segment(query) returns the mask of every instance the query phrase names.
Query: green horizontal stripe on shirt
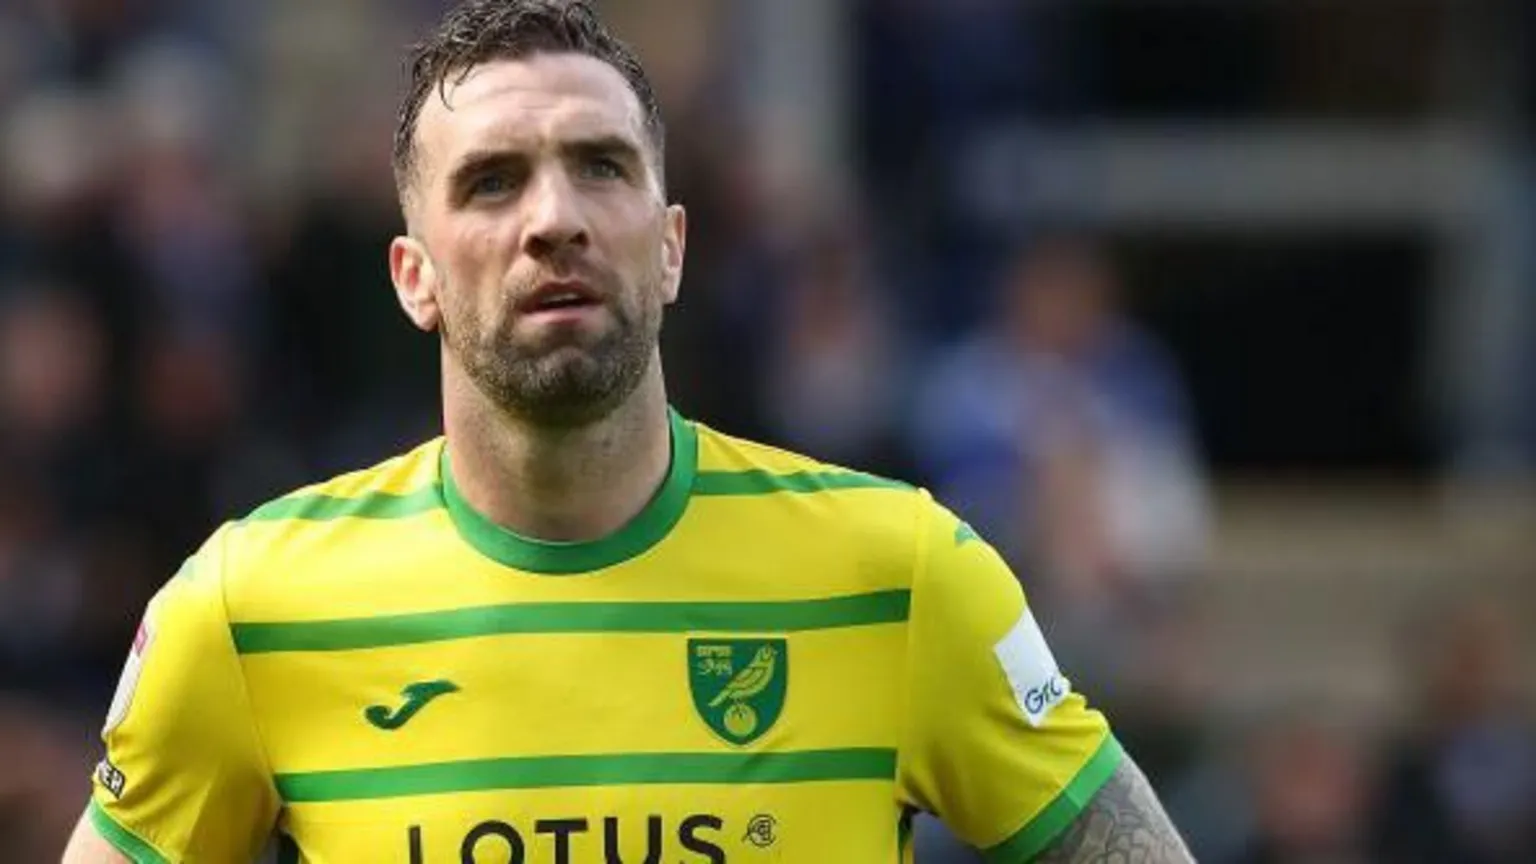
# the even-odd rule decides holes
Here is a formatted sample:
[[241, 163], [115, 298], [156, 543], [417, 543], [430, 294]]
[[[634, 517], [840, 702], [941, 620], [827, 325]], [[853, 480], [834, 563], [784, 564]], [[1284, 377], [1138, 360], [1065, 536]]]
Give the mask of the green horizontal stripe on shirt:
[[640, 753], [483, 759], [405, 766], [279, 774], [274, 778], [278, 792], [286, 803], [315, 803], [494, 790], [662, 784], [776, 784], [830, 781], [892, 780], [896, 772], [896, 751], [884, 748], [853, 748], [830, 750], [748, 753]]
[[93, 826], [101, 837], [115, 849], [134, 864], [168, 864], [168, 859], [161, 855], [155, 848], [121, 825], [93, 799], [88, 806], [89, 817]]
[[[443, 508], [441, 487], [434, 483], [408, 493], [371, 492], [352, 497], [317, 494], [295, 495], [270, 501], [258, 507], [242, 520], [248, 522], [292, 520], [307, 521], [326, 521], [347, 518], [376, 519], [380, 520], [406, 518]], [[742, 496], [765, 495], [782, 492], [804, 494], [851, 489], [913, 489], [909, 484], [862, 473], [838, 471], [775, 473], [753, 469], [740, 471], [699, 471], [692, 485], [691, 494], [706, 496]]]
[[409, 493], [401, 494], [377, 492], [354, 497], [339, 497], [321, 494], [292, 496], [275, 500], [262, 505], [249, 514], [243, 521], [270, 521], [285, 520], [324, 521], [345, 518], [380, 519], [395, 519], [404, 518], [443, 508], [440, 489], [433, 484]]
[[985, 850], [984, 857], [988, 864], [1022, 864], [1033, 859], [1047, 848], [1084, 810], [1093, 798], [1111, 778], [1122, 763], [1125, 751], [1113, 735], [1107, 736], [1095, 753], [1055, 799], [1025, 826], [1003, 843]]
[[783, 492], [804, 494], [849, 489], [912, 489], [910, 485], [897, 481], [857, 472], [835, 471], [810, 472], [806, 471], [778, 474], [760, 470], [739, 471], [699, 471], [694, 480], [692, 494], [704, 496], [741, 496], [764, 495]]
[[902, 622], [908, 618], [911, 591], [900, 589], [865, 594], [810, 600], [766, 602], [649, 602], [521, 603], [365, 618], [285, 622], [242, 622], [230, 624], [238, 653], [354, 650], [507, 634], [743, 632], [755, 633], [818, 630]]

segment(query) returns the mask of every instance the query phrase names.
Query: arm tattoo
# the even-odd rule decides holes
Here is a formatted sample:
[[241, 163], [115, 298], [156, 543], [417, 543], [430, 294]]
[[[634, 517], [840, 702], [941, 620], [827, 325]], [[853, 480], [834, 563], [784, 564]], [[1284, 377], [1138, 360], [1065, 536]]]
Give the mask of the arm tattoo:
[[1128, 755], [1111, 778], [1061, 836], [1036, 860], [1037, 864], [1100, 864], [1104, 862], [1125, 862], [1129, 864], [1183, 864], [1194, 860], [1165, 812], [1149, 782]]

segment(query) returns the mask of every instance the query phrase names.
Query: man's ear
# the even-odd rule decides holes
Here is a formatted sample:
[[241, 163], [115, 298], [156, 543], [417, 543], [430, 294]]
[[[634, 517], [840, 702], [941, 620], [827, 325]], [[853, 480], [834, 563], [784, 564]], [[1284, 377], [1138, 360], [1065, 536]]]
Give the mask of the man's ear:
[[667, 207], [664, 217], [666, 221], [663, 232], [661, 253], [662, 257], [663, 295], [666, 303], [671, 304], [677, 299], [683, 274], [686, 245], [687, 222], [685, 208], [681, 205], [675, 204]]
[[389, 261], [391, 277], [398, 301], [406, 314], [419, 329], [429, 332], [436, 330], [440, 323], [439, 278], [436, 268], [426, 249], [417, 239], [407, 236], [397, 236], [390, 242]]

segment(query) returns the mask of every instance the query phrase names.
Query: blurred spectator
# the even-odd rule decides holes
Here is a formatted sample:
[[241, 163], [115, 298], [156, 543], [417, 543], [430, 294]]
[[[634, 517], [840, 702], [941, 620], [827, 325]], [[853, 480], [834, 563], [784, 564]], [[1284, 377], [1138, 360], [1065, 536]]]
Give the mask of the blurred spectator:
[[18, 240], [44, 247], [57, 233], [94, 215], [111, 192], [119, 166], [108, 133], [113, 123], [107, 100], [98, 93], [64, 87], [32, 90], [5, 114], [0, 132], [0, 153], [8, 229], [21, 235]]
[[1252, 745], [1256, 833], [1248, 848], [1234, 859], [1232, 864], [1364, 864], [1371, 861], [1368, 826], [1373, 790], [1370, 765], [1354, 734], [1322, 718], [1320, 709], [1291, 717], [1258, 734]]
[[1204, 480], [1180, 378], [1158, 344], [1118, 311], [1116, 278], [1104, 256], [1089, 240], [1063, 234], [1029, 246], [1010, 269], [997, 316], [942, 358], [922, 386], [915, 426], [916, 452], [923, 471], [936, 488], [1028, 574], [1029, 590], [1057, 610], [1099, 611], [1158, 597], [1166, 585], [1191, 576], [1201, 565], [1208, 532]]
[[[763, 376], [763, 344], [768, 340], [756, 323], [757, 280], [765, 278], [755, 241], [761, 218], [761, 200], [742, 158], [725, 159], [716, 145], [735, 136], [725, 119], [706, 112], [693, 126], [700, 135], [670, 139], [667, 150], [667, 181], [672, 199], [686, 206], [688, 214], [688, 242], [686, 270], [679, 300], [669, 312], [661, 348], [669, 373], [669, 395], [686, 413], [712, 417], [721, 428], [761, 430], [758, 390]], [[767, 278], [772, 282], [778, 270], [769, 268]]]
[[48, 514], [73, 524], [103, 517], [116, 505], [121, 477], [111, 469], [114, 458], [107, 394], [108, 335], [97, 311], [77, 290], [25, 283], [0, 294], [0, 458], [5, 459], [12, 482], [25, 486], [29, 479], [43, 488], [58, 511]]
[[9, 9], [0, 9], [0, 109], [6, 107], [21, 91], [24, 84], [30, 77], [33, 52], [20, 18]]
[[19, 701], [0, 692], [0, 741], [4, 741], [5, 770], [0, 773], [0, 848], [4, 848], [6, 860], [26, 864], [58, 860], [65, 838], [81, 814], [81, 783], [65, 782], [64, 778], [87, 777], [95, 760], [89, 746], [91, 729], [72, 716], [40, 705]]
[[229, 340], [243, 354], [254, 354], [262, 338], [253, 250], [233, 186], [226, 175], [229, 155], [223, 138], [230, 119], [222, 108], [233, 100], [217, 64], [188, 45], [164, 41], [146, 46], [127, 58], [116, 87], [124, 184], [117, 203], [116, 228], [130, 257], [151, 288], [140, 314], [156, 322], [157, 329]]
[[1405, 667], [1418, 677], [1416, 727], [1393, 747], [1390, 758], [1386, 801], [1377, 827], [1382, 859], [1407, 864], [1450, 862], [1457, 864], [1509, 864], [1536, 861], [1536, 725], [1519, 689], [1516, 635], [1508, 612], [1487, 601], [1473, 600], [1447, 610], [1436, 608], [1410, 630], [1404, 653]]
[[[1101, 250], [1087, 237], [1062, 232], [1025, 247], [1008, 272], [996, 317], [937, 360], [918, 394], [913, 440], [920, 475], [1014, 563], [1070, 678], [1104, 707], [1112, 706], [1129, 745], [1144, 749], [1165, 789], [1194, 778], [1202, 742], [1187, 720], [1204, 707], [1198, 674], [1198, 640], [1171, 613], [1172, 589], [1196, 573], [1203, 560], [1207, 517], [1203, 483], [1179, 377], [1158, 346], [1119, 312], [1115, 277]], [[918, 843], [935, 855], [960, 855], [941, 826], [919, 823]]]
[[909, 277], [888, 287], [900, 290], [924, 336], [947, 338], [986, 315], [987, 273], [1001, 252], [997, 227], [979, 213], [970, 187], [982, 144], [1002, 129], [1069, 116], [1081, 109], [1093, 86], [1085, 75], [1084, 48], [1073, 13], [1080, 4], [1005, 0], [855, 0], [851, 19], [857, 38], [855, 76], [858, 111], [852, 121], [858, 157], [856, 165], [873, 208], [881, 214], [882, 244]]
[[251, 191], [257, 204], [287, 208], [303, 205], [314, 184], [322, 184], [340, 137], [357, 146], [360, 132], [375, 130], [353, 154], [369, 167], [376, 165], [380, 146], [387, 157], [390, 128], [380, 139], [375, 115], [385, 110], [391, 119], [401, 74], [401, 49], [418, 35], [416, 24], [429, 7], [446, 8], [445, 0], [407, 0], [385, 3], [361, 3], [348, 0], [268, 0], [244, 37], [251, 61], [242, 82], [250, 91], [249, 113], [242, 126], [251, 145], [245, 178], [258, 184]]
[[757, 144], [723, 117], [704, 127], [719, 134], [733, 156], [726, 158], [716, 151], [707, 156], [698, 143], [669, 144], [669, 152], [688, 167], [675, 177], [680, 198], [689, 209], [689, 253], [684, 287], [662, 340], [665, 358], [677, 358], [674, 366], [680, 403], [715, 418], [715, 423], [749, 437], [766, 438], [772, 435], [763, 389], [771, 373], [769, 362], [780, 334], [785, 287], [792, 283], [818, 227], [810, 189], [777, 187], [754, 154]]
[[67, 643], [87, 589], [80, 554], [65, 534], [43, 486], [15, 476], [0, 488], [0, 692], [25, 687], [49, 690], [48, 673], [62, 671], [56, 660], [57, 650]]
[[874, 280], [868, 253], [860, 243], [856, 227], [845, 219], [837, 228], [817, 234], [796, 266], [782, 296], [774, 299], [779, 319], [770, 330], [779, 336], [764, 365], [769, 375], [762, 392], [772, 436], [791, 447], [812, 453], [822, 459], [880, 473], [901, 474], [891, 433], [906, 372], [893, 317], [884, 300], [888, 296]]
[[130, 386], [126, 371], [131, 365], [140, 306], [148, 287], [114, 225], [113, 211], [121, 185], [124, 160], [112, 144], [113, 115], [109, 97], [94, 91], [48, 87], [33, 91], [0, 118], [0, 187], [5, 197], [0, 202], [0, 250], [11, 273], [32, 274], [74, 286], [84, 293], [107, 329], [106, 419], [120, 423], [129, 407], [123, 403]]
[[189, 338], [166, 330], [147, 345], [140, 365], [137, 394], [141, 412], [132, 449], [133, 485], [138, 503], [132, 518], [150, 544], [153, 560], [170, 563], [194, 551], [213, 524], [238, 516], [270, 494], [265, 484], [281, 479], [281, 475], [264, 479], [262, 492], [229, 493], [229, 478], [243, 466], [244, 454], [240, 448], [249, 433], [241, 425], [246, 415], [244, 392], [237, 380], [231, 347], [211, 337]]
[[1214, 675], [1212, 623], [1204, 619], [1207, 611], [1188, 599], [1168, 612], [1148, 615], [1123, 661], [1128, 667], [1114, 690], [1089, 694], [1108, 712], [1118, 738], [1148, 776], [1199, 861], [1228, 861], [1246, 842], [1253, 817], [1241, 761], [1242, 741], [1234, 743], [1223, 723], [1213, 722], [1212, 709], [1219, 704], [1222, 682]]
[[77, 291], [27, 284], [0, 294], [0, 460], [7, 478], [0, 486], [0, 689], [23, 686], [64, 700], [90, 688], [93, 671], [81, 662], [110, 630], [81, 634], [79, 627], [91, 600], [113, 600], [116, 588], [131, 581], [132, 567], [128, 559], [112, 561], [111, 580], [99, 593], [95, 540], [97, 526], [123, 510], [127, 477], [120, 463], [120, 445], [105, 411], [106, 332], [96, 312]]
[[403, 230], [389, 157], [393, 115], [377, 109], [350, 115], [319, 140], [308, 157], [313, 178], [304, 195], [269, 224], [264, 268], [274, 322], [264, 395], [275, 400], [267, 416], [293, 440], [308, 442], [305, 455], [315, 471], [350, 470], [411, 441], [429, 437], [437, 431], [438, 345], [436, 337], [416, 330], [400, 309], [390, 286], [386, 255], [390, 239]]
[[32, 34], [42, 47], [42, 73], [50, 78], [85, 85], [98, 84], [111, 75], [123, 51], [132, 49], [138, 39], [150, 34], [155, 22], [156, 3], [143, 0], [54, 0], [45, 3], [24, 4], [23, 13], [29, 17]]
[[858, 0], [854, 20], [859, 40], [861, 168], [870, 172], [870, 187], [885, 205], [899, 202], [888, 193], [908, 193], [959, 168], [950, 161], [963, 155], [966, 138], [992, 123], [1016, 122], [1020, 118], [1058, 115], [1081, 101], [1086, 82], [1075, 62], [1079, 58], [1066, 10], [1049, 3], [992, 0]]

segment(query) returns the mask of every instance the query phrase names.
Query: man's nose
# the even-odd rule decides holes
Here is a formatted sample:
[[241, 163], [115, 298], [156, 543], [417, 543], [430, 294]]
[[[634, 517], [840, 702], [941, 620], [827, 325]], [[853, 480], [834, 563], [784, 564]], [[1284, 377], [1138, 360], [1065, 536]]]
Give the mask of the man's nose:
[[562, 170], [548, 170], [540, 173], [530, 191], [523, 240], [524, 251], [533, 257], [544, 258], [554, 255], [572, 246], [584, 247], [589, 240], [587, 229], [576, 192]]

